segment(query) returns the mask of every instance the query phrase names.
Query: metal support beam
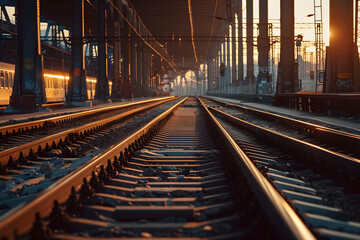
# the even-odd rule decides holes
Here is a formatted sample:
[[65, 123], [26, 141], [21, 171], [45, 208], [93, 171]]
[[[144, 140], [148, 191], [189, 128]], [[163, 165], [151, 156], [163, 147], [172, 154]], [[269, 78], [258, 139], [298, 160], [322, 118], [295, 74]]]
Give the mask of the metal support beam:
[[232, 63], [232, 84], [234, 85], [238, 85], [238, 78], [236, 70], [236, 62], [238, 55], [237, 57], [236, 50], [236, 41], [237, 39], [236, 32], [235, 15], [233, 18], [233, 21], [231, 25], [232, 27], [232, 35], [231, 39], [232, 47], [231, 51]]
[[72, 29], [71, 33], [72, 39], [71, 43], [72, 55], [72, 67], [69, 82], [68, 92], [67, 96], [67, 100], [70, 105], [87, 105], [85, 103], [88, 99], [87, 89], [86, 82], [85, 61], [83, 49], [84, 25], [84, 0], [72, 0], [73, 7], [72, 14]]
[[220, 85], [219, 69], [220, 63], [222, 61], [219, 61], [221, 57], [220, 57], [221, 55], [219, 50], [218, 48], [216, 52], [215, 63], [215, 70], [214, 68], [215, 74], [215, 89], [219, 91]]
[[295, 72], [295, 65], [294, 42], [294, 0], [281, 0], [280, 2], [281, 12], [280, 10], [281, 34], [281, 40], [280, 38], [281, 46], [280, 59], [278, 76], [277, 93], [293, 93], [298, 91], [298, 85], [297, 72]]
[[15, 80], [12, 95], [10, 98], [10, 106], [3, 111], [8, 112], [20, 112], [24, 110], [34, 110], [38, 104], [44, 103], [46, 98], [43, 82], [43, 61], [41, 53], [40, 32], [40, 0], [17, 0], [17, 27], [18, 31], [17, 54], [15, 73]]
[[136, 56], [137, 61], [136, 66], [137, 64], [137, 83], [139, 92], [143, 93], [142, 92], [143, 87], [142, 70], [142, 47], [142, 43], [138, 42], [136, 47], [136, 51], [137, 57]]
[[353, 27], [353, 0], [330, 0], [330, 30], [331, 34], [330, 39], [330, 45], [327, 49], [326, 64], [326, 79], [324, 87], [324, 92], [328, 93], [360, 91], [360, 86], [358, 76], [358, 51], [354, 42]]
[[[135, 41], [131, 41], [130, 46], [130, 78], [132, 86], [136, 91], [137, 87], [137, 55], [136, 50], [137, 52], [136, 45]], [[132, 30], [131, 35], [134, 36], [134, 32]]]
[[226, 93], [228, 96], [231, 80], [231, 49], [230, 45], [231, 41], [230, 34], [230, 25], [228, 25], [227, 30], [227, 47], [226, 52], [227, 56], [226, 71], [226, 86], [225, 84], [226, 89]]
[[106, 4], [105, 0], [98, 0], [98, 35], [101, 39], [98, 43], [98, 59], [99, 73], [96, 85], [95, 98], [96, 101], [105, 102], [109, 101], [109, 86], [108, 71], [107, 48], [107, 26], [106, 22], [107, 16]]
[[238, 74], [237, 78], [238, 78], [240, 84], [244, 83], [243, 82], [244, 77], [243, 68], [243, 30], [242, 26], [243, 22], [242, 17], [243, 17], [242, 10], [242, 0], [238, 0], [237, 3], [237, 11], [236, 11], [238, 15], [238, 33], [237, 37], [238, 45], [238, 57], [237, 55], [238, 61]]
[[[123, 44], [121, 44], [122, 64], [122, 88], [121, 86], [122, 93], [122, 97], [128, 98], [130, 86], [130, 80], [129, 82], [130, 76], [129, 67], [129, 31], [129, 27], [128, 23], [124, 20], [122, 20], [121, 23], [121, 36], [124, 36], [124, 39], [128, 39], [128, 41], [123, 42]], [[129, 9], [127, 5], [123, 5], [122, 8], [122, 15], [127, 19], [129, 19]]]
[[[113, 46], [113, 56], [114, 60], [113, 75], [112, 84], [111, 99], [117, 99], [121, 98], [121, 42], [119, 41], [114, 41]], [[121, 22], [120, 16], [117, 11], [113, 11], [114, 26], [113, 24], [114, 30], [114, 36], [119, 38], [120, 40], [121, 34], [121, 27], [120, 20]], [[121, 12], [122, 5], [122, 1], [120, 0], [115, 0], [114, 3], [115, 5], [119, 10]]]
[[265, 77], [265, 81], [267, 81], [269, 71], [268, 70], [268, 64], [270, 45], [268, 33], [268, 0], [260, 0], [259, 3], [259, 33], [258, 40], [259, 62], [259, 76], [262, 81]]
[[262, 90], [260, 90], [260, 85], [269, 81], [269, 72], [268, 65], [270, 46], [269, 34], [268, 25], [268, 0], [259, 0], [259, 26], [258, 47], [259, 55], [258, 59], [259, 63], [259, 72], [258, 79], [256, 87], [257, 91], [256, 91], [258, 95], [262, 94]]
[[148, 54], [146, 49], [143, 44], [142, 51], [142, 56], [141, 60], [142, 64], [141, 63], [142, 73], [142, 78], [144, 89], [146, 92], [149, 88], [149, 81], [146, 70], [147, 64], [147, 58]]
[[246, 17], [247, 21], [246, 23], [247, 27], [246, 31], [247, 39], [247, 69], [246, 84], [248, 84], [252, 86], [254, 85], [254, 57], [253, 50], [254, 52], [253, 29], [253, 0], [246, 0]]

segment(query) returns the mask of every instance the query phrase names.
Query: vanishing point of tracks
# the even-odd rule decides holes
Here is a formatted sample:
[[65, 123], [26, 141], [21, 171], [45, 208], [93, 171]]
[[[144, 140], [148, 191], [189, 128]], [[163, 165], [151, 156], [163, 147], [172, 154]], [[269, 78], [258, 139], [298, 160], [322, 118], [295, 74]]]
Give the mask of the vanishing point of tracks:
[[[279, 187], [286, 180], [291, 181], [290, 177], [281, 175], [284, 169], [273, 169], [275, 158], [267, 155], [257, 146], [255, 139], [246, 139], [247, 135], [243, 136], [233, 124], [216, 118], [200, 100], [189, 98], [176, 104], [130, 136], [92, 159], [70, 174], [64, 177], [40, 194], [33, 200], [14, 209], [0, 219], [1, 236], [11, 239], [18, 236], [35, 239], [45, 238], [54, 239], [123, 238], [142, 238], [167, 239], [172, 238], [195, 239], [307, 239], [327, 237], [332, 230], [313, 227], [304, 217], [296, 207], [301, 205], [299, 200], [295, 206], [291, 199], [286, 197]], [[292, 193], [306, 199], [307, 195], [294, 187]], [[293, 175], [291, 184], [301, 183]], [[314, 199], [319, 200], [316, 195], [309, 193]], [[306, 190], [312, 191], [309, 187], [302, 186]], [[254, 164], [254, 155], [258, 162]], [[275, 178], [279, 181], [268, 181]], [[255, 140], [252, 146], [250, 140]], [[240, 143], [239, 138], [245, 140]]]

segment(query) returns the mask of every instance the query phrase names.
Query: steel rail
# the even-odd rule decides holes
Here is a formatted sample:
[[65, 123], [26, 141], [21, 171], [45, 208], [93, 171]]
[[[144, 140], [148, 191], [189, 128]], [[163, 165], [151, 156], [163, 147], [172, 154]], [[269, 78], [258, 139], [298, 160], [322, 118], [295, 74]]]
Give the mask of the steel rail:
[[140, 105], [146, 103], [164, 100], [162, 99], [175, 98], [172, 96], [170, 97], [166, 97], [147, 100], [138, 101], [121, 105], [105, 107], [100, 108], [92, 110], [85, 111], [54, 117], [38, 120], [27, 122], [9, 125], [3, 126], [0, 127], [0, 134], [3, 135], [15, 133], [31, 129], [43, 127], [49, 124], [55, 124], [63, 121], [72, 120], [78, 118], [92, 115], [109, 111], [117, 110], [128, 107]]
[[236, 163], [243, 173], [248, 181], [259, 202], [269, 218], [274, 224], [279, 235], [284, 239], [308, 239], [306, 240], [316, 239], [310, 231], [290, 206], [262, 174], [241, 149], [210, 111], [206, 105], [199, 99], [203, 108], [214, 127], [214, 128], [230, 151], [230, 152]]
[[161, 121], [167, 118], [179, 106], [188, 98], [186, 98], [181, 101], [169, 109], [158, 116], [139, 130], [119, 143], [112, 146], [106, 151], [96, 156], [88, 162], [81, 166], [71, 173], [65, 176], [38, 195], [32, 200], [21, 204], [7, 213], [0, 217], [0, 238], [14, 239], [18, 236], [29, 232], [35, 219], [35, 215], [38, 211], [43, 218], [49, 215], [52, 209], [54, 199], [62, 203], [66, 201], [70, 194], [72, 186], [78, 190], [83, 182], [83, 178], [90, 178], [93, 171], [99, 170], [101, 165], [105, 165], [109, 159], [112, 160], [115, 156], [119, 157], [120, 153], [131, 144], [145, 134]]
[[294, 119], [273, 113], [263, 111], [256, 109], [238, 105], [233, 104], [222, 101], [217, 99], [206, 97], [208, 99], [233, 108], [240, 109], [247, 112], [269, 120], [275, 121], [287, 126], [300, 130], [312, 133], [318, 138], [328, 142], [339, 144], [346, 148], [356, 149], [360, 151], [360, 136], [358, 135], [340, 131], [323, 126]]
[[310, 143], [291, 137], [276, 132], [245, 121], [211, 107], [207, 107], [212, 111], [220, 115], [225, 119], [236, 125], [252, 132], [256, 135], [281, 147], [289, 153], [297, 154], [301, 153], [302, 160], [306, 160], [309, 162], [314, 162], [320, 164], [329, 171], [337, 173], [350, 179], [358, 179], [360, 175], [360, 160], [343, 154], [332, 151]]
[[[53, 144], [57, 145], [61, 141], [63, 142], [73, 134], [83, 134], [101, 127], [113, 121], [128, 117], [132, 115], [151, 108], [161, 104], [165, 102], [173, 100], [175, 98], [166, 98], [159, 100], [155, 101], [133, 103], [126, 106], [135, 106], [146, 103], [151, 103], [150, 105], [144, 106], [134, 109], [125, 112], [112, 117], [100, 120], [75, 128], [67, 130], [42, 138], [38, 140], [8, 149], [0, 152], [0, 164], [7, 164], [11, 156], [13, 160], [18, 160], [22, 153], [24, 157], [29, 155], [31, 150], [35, 153], [38, 151], [39, 147], [42, 149], [46, 148], [47, 145], [52, 146]], [[61, 116], [59, 117], [53, 118], [49, 121], [61, 121], [58, 119], [69, 119], [65, 116]], [[114, 109], [112, 106], [104, 109]], [[75, 116], [80, 117], [76, 113]], [[90, 111], [95, 111], [94, 109]], [[102, 111], [105, 111], [103, 108]]]

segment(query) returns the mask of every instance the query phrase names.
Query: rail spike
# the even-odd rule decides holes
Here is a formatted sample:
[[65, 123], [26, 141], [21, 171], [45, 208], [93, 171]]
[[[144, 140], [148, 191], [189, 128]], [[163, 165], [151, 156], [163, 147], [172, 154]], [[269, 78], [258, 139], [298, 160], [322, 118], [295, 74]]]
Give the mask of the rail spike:
[[93, 191], [88, 183], [87, 179], [85, 178], [83, 178], [83, 183], [80, 190], [80, 199], [82, 202], [86, 202], [87, 200], [93, 196]]
[[23, 152], [20, 152], [19, 158], [18, 159], [18, 163], [21, 164], [25, 164], [27, 161], [28, 160], [24, 157]]
[[105, 170], [104, 165], [101, 165], [100, 168], [99, 176], [100, 182], [101, 180], [103, 184], [105, 184], [109, 182], [110, 180], [110, 179], [106, 171]]
[[58, 229], [67, 229], [68, 225], [68, 222], [66, 218], [63, 213], [62, 209], [61, 209], [58, 201], [56, 200], [54, 200], [54, 205], [52, 211], [50, 215], [50, 219], [49, 228], [50, 226], [53, 230]]
[[117, 176], [116, 175], [116, 172], [112, 166], [112, 163], [110, 159], [109, 158], [107, 162], [108, 164], [106, 168], [106, 170], [108, 174], [108, 176], [113, 177]]
[[11, 155], [7, 164], [7, 168], [12, 169], [14, 169], [18, 168], [18, 164], [17, 161], [14, 161]]
[[115, 155], [114, 157], [113, 166], [116, 171], [119, 172], [122, 170], [120, 163], [117, 157]]
[[78, 198], [76, 193], [75, 188], [76, 187], [72, 186], [71, 191], [71, 193], [66, 203], [66, 211], [70, 216], [74, 216], [75, 214], [81, 210], [81, 204]]
[[99, 179], [96, 175], [95, 171], [92, 171], [92, 176], [89, 183], [92, 188], [96, 191], [99, 191], [103, 186], [102, 182]]
[[31, 240], [37, 240], [41, 239], [42, 240], [46, 240], [50, 239], [50, 238], [49, 234], [45, 231], [41, 217], [39, 212], [38, 211], [35, 215], [35, 220], [33, 224], [33, 226], [30, 232], [31, 236]]

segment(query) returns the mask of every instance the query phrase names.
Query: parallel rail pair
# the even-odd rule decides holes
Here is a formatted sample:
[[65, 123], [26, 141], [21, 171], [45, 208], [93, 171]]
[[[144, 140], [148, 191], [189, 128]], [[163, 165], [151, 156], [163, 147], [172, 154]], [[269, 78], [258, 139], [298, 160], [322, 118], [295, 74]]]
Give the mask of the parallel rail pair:
[[[320, 165], [325, 168], [330, 172], [342, 175], [342, 177], [356, 182], [360, 177], [360, 160], [356, 158], [327, 149], [321, 146], [306, 142], [271, 130], [240, 119], [215, 108], [209, 106], [210, 111], [219, 114], [227, 120], [240, 127], [252, 132], [256, 136], [261, 137], [274, 144], [283, 148], [289, 153], [296, 154], [300, 153], [303, 160]], [[319, 139], [321, 142], [335, 145], [355, 153], [359, 151], [360, 147], [360, 136], [355, 134], [345, 132], [322, 126], [263, 111], [233, 104], [228, 103], [211, 98], [208, 99], [219, 103], [227, 107], [238, 109], [268, 120], [276, 122], [293, 129], [297, 131], [306, 132], [310, 133], [315, 139]]]
[[[23, 204], [5, 215], [0, 220], [0, 228], [2, 236], [12, 239], [29, 231], [35, 219], [35, 215], [38, 211], [43, 218], [49, 215], [53, 206], [53, 201], [56, 200], [61, 203], [65, 202], [70, 194], [72, 187], [79, 190], [84, 178], [90, 178], [94, 171], [100, 172], [101, 166], [105, 166], [107, 162], [119, 157], [122, 152], [128, 152], [132, 145], [139, 142], [146, 136], [153, 135], [155, 129], [171, 115], [177, 107], [184, 103], [186, 98], [168, 110], [160, 115], [138, 131], [107, 151], [97, 156], [74, 172], [66, 176], [43, 192], [31, 202]], [[244, 153], [203, 103], [201, 103], [203, 109], [215, 131], [227, 147], [230, 154], [234, 160], [233, 164], [246, 176], [246, 180], [251, 189], [255, 194], [259, 203], [269, 219], [274, 220], [276, 229], [280, 236], [284, 239], [316, 239], [289, 205], [259, 171]]]
[[[34, 154], [40, 149], [44, 149], [47, 147], [55, 145], [56, 146], [61, 142], [65, 142], [65, 140], [70, 138], [73, 135], [84, 135], [116, 120], [122, 119], [154, 107], [166, 102], [175, 99], [172, 97], [161, 98], [141, 101], [120, 105], [107, 107], [71, 114], [39, 120], [0, 127], [0, 132], [3, 138], [10, 134], [19, 134], [34, 129], [54, 126], [57, 124], [94, 115], [117, 110], [124, 109], [131, 107], [138, 107], [133, 109], [109, 118], [90, 123], [83, 126], [63, 131], [40, 139], [32, 142], [23, 144], [0, 152], [0, 162], [2, 165], [6, 165], [11, 157], [13, 161], [17, 161], [21, 157], [27, 157], [32, 151]], [[150, 105], [141, 106], [148, 103]]]

